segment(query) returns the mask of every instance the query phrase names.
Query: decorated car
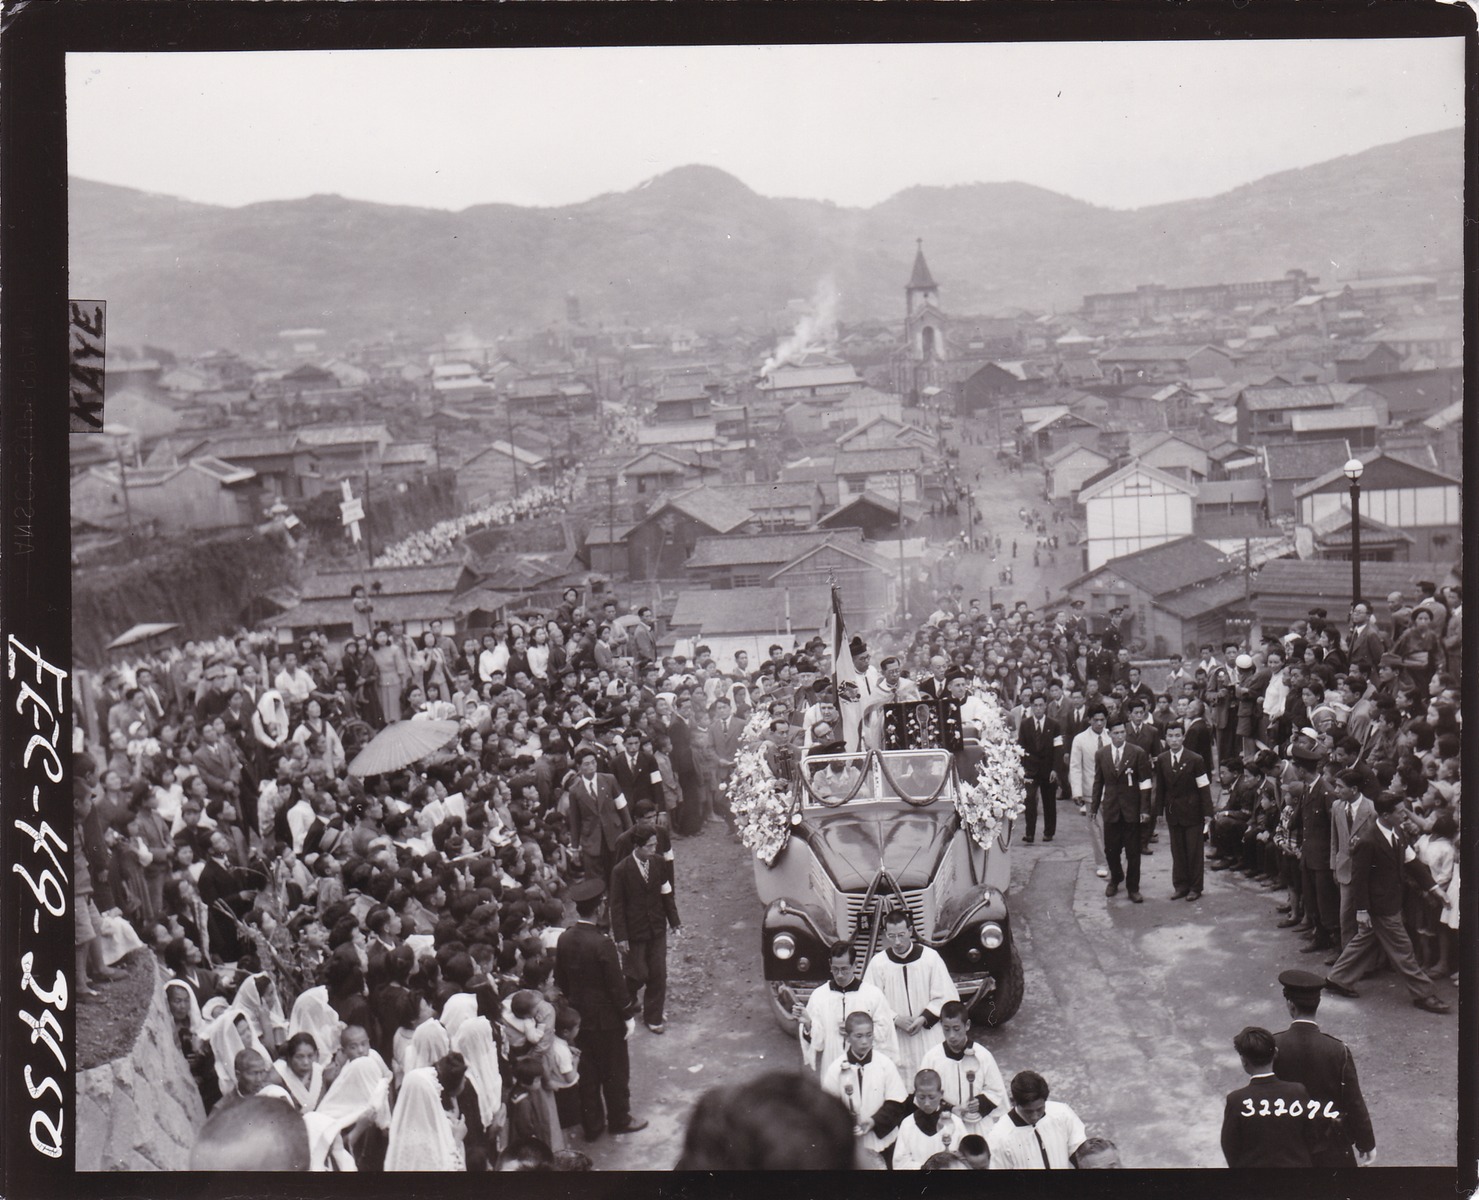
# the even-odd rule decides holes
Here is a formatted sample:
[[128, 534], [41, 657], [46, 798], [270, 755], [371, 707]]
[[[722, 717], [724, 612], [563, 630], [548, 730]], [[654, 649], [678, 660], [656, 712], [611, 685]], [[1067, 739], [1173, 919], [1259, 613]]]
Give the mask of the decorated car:
[[997, 1026], [1016, 1013], [1023, 995], [1023, 966], [1012, 935], [1008, 901], [1012, 823], [1023, 811], [1024, 782], [1020, 753], [994, 696], [975, 689], [968, 699], [929, 699], [888, 706], [879, 748], [847, 753], [804, 752], [768, 739], [766, 713], [757, 713], [743, 736], [730, 786], [730, 802], [742, 839], [755, 855], [755, 884], [764, 911], [761, 940], [764, 975], [776, 1018], [788, 1030], [794, 1029], [792, 1013], [829, 974], [828, 946], [848, 941], [860, 968], [882, 948], [884, 919], [894, 909], [905, 911], [916, 939], [940, 952], [975, 1023]]

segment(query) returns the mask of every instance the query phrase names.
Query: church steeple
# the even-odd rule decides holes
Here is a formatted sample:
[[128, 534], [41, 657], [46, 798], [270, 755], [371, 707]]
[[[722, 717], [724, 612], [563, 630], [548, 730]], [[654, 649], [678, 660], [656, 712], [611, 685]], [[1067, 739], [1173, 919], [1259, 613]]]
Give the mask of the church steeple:
[[906, 289], [910, 291], [934, 291], [938, 289], [928, 267], [922, 249], [922, 238], [918, 238], [916, 256], [911, 277]]
[[919, 238], [911, 276], [906, 286], [906, 316], [913, 316], [917, 308], [927, 304], [938, 305], [938, 286], [933, 278], [925, 259], [922, 248], [922, 238]]

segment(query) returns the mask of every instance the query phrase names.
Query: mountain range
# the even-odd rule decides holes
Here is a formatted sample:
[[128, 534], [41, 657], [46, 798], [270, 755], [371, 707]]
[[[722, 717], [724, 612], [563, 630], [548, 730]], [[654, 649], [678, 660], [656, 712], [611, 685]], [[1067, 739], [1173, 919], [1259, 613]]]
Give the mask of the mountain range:
[[824, 278], [835, 286], [842, 320], [899, 319], [917, 239], [922, 239], [946, 312], [986, 314], [1012, 307], [1072, 311], [1088, 292], [1124, 290], [1149, 281], [1171, 285], [1275, 278], [1298, 266], [1328, 283], [1366, 273], [1457, 270], [1462, 264], [1463, 130], [1452, 128], [1266, 177], [1216, 196], [1129, 210], [1107, 209], [1021, 182], [911, 187], [868, 209], [820, 201], [763, 197], [718, 168], [696, 165], [674, 169], [632, 189], [553, 209], [490, 204], [453, 212], [362, 202], [329, 195], [224, 208], [75, 178], [70, 185], [70, 295], [109, 300], [109, 333], [116, 341], [196, 352], [222, 347], [249, 352], [282, 345], [276, 331], [305, 325], [324, 328], [328, 345], [374, 340], [392, 331], [422, 341], [458, 331], [490, 336], [545, 327], [564, 318], [567, 294], [577, 296], [588, 324], [676, 324], [702, 330], [783, 328], [786, 301], [812, 295]]

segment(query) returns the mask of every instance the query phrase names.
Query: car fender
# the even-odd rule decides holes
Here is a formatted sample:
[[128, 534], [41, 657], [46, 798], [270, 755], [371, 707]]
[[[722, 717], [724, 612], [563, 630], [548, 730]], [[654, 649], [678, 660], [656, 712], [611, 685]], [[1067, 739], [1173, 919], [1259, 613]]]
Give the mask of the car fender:
[[[766, 907], [762, 923], [762, 954], [766, 979], [794, 979], [826, 976], [828, 972], [828, 947], [838, 938], [831, 917], [819, 906], [783, 898], [775, 901]], [[796, 938], [797, 952], [793, 958], [781, 960], [772, 953], [772, 938], [779, 932], [789, 932]], [[810, 965], [807, 971], [798, 971], [798, 963], [804, 957]]]

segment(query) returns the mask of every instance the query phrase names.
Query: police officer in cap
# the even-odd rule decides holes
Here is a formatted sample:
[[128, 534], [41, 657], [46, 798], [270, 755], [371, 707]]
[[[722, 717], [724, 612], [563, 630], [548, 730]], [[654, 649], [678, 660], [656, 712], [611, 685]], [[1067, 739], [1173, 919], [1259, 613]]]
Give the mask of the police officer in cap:
[[607, 1128], [614, 1134], [632, 1133], [646, 1127], [647, 1121], [633, 1118], [630, 1110], [628, 1038], [634, 1029], [636, 1005], [630, 996], [615, 943], [596, 925], [606, 887], [598, 875], [572, 883], [568, 893], [576, 906], [577, 922], [561, 934], [556, 947], [554, 976], [556, 984], [582, 1017], [577, 1043], [582, 1053], [578, 1089], [583, 1131], [587, 1141], [594, 1141]]
[[1342, 1041], [1321, 1031], [1315, 1020], [1324, 984], [1323, 977], [1301, 970], [1286, 970], [1278, 976], [1292, 1021], [1288, 1029], [1274, 1035], [1275, 1045], [1274, 1074], [1281, 1080], [1303, 1084], [1310, 1096], [1332, 1119], [1320, 1118], [1311, 1151], [1315, 1167], [1347, 1167], [1370, 1165], [1374, 1159], [1374, 1135], [1351, 1052]]

